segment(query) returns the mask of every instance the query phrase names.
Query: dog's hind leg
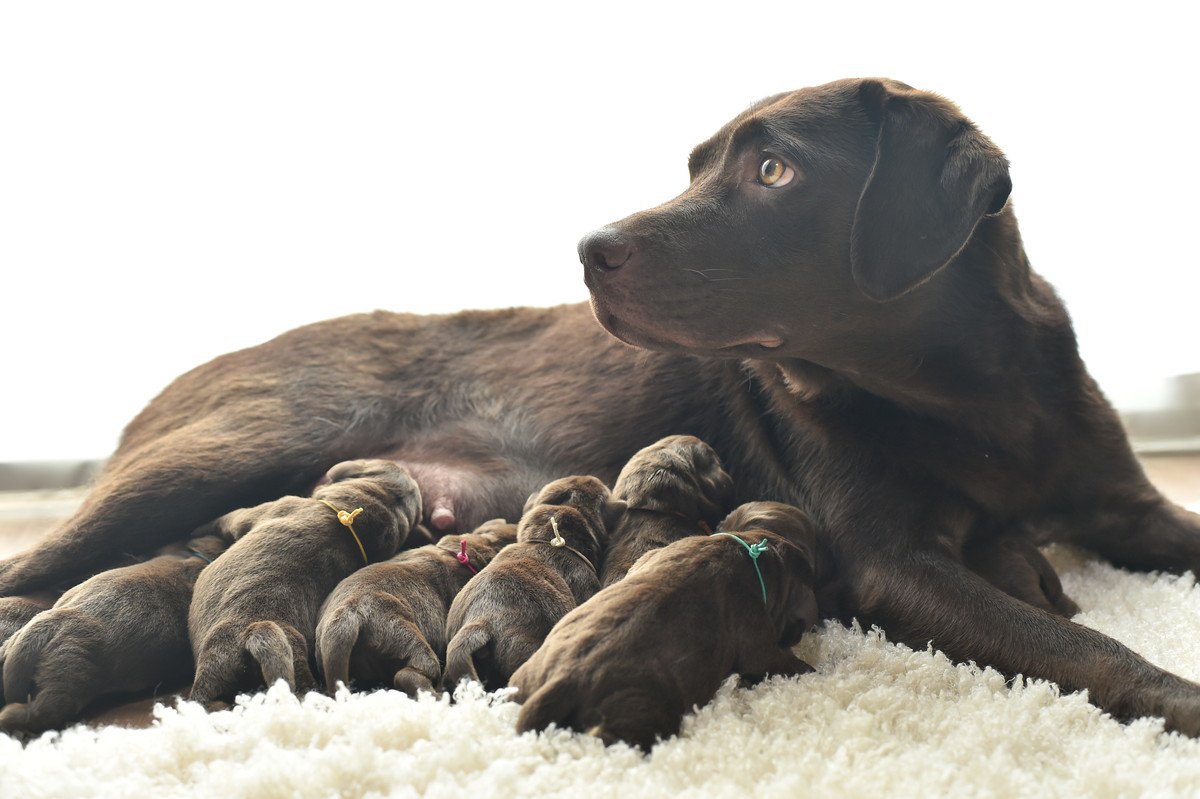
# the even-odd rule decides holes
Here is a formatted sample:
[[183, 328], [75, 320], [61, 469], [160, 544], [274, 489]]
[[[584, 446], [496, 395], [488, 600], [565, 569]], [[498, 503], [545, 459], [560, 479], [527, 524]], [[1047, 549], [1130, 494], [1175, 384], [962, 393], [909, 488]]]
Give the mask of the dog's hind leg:
[[1131, 502], [1098, 501], [1095, 507], [1076, 513], [1047, 519], [1044, 524], [1048, 538], [1069, 542], [1091, 549], [1117, 566], [1142, 571], [1160, 570], [1177, 573], [1189, 570], [1200, 575], [1200, 514], [1192, 513], [1162, 498], [1156, 493], [1145, 501]]
[[1051, 565], [1031, 542], [1020, 536], [983, 537], [964, 546], [963, 559], [968, 568], [1007, 594], [1049, 612], [1071, 618], [1079, 612], [1079, 608], [1064, 592], [1059, 577]]
[[1161, 715], [1168, 729], [1200, 736], [1200, 686], [1159, 669], [1111, 637], [1019, 600], [994, 587], [949, 556], [936, 552], [900, 552], [890, 559], [848, 565], [860, 619], [880, 625], [891, 638], [921, 649], [930, 642], [953, 659], [991, 666], [1006, 674], [1053, 680], [1066, 690], [1088, 690], [1090, 701], [1121, 719]]

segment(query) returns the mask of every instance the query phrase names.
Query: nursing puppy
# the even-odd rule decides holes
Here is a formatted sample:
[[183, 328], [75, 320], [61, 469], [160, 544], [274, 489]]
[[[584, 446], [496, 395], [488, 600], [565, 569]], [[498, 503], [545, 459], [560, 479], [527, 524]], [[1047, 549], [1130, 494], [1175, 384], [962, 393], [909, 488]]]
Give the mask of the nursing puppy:
[[547, 633], [561, 617], [600, 589], [596, 565], [601, 555], [608, 527], [623, 509], [623, 504], [613, 498], [607, 487], [594, 477], [573, 476], [553, 481], [529, 499], [518, 528], [517, 543], [505, 548], [477, 578], [470, 581], [451, 604], [447, 625], [448, 646], [443, 686], [452, 688], [465, 678], [478, 680], [490, 691], [505, 686], [512, 673], [540, 646]]
[[[62, 593], [55, 591], [42, 591], [10, 597], [0, 598], [0, 646], [37, 615], [51, 608]], [[0, 704], [3, 704], [3, 694], [0, 690]]]
[[418, 488], [406, 470], [389, 461], [366, 460], [340, 463], [326, 475], [331, 482], [316, 488], [311, 499], [290, 497], [228, 514], [210, 525], [236, 540], [224, 557], [199, 578], [187, 620], [197, 667], [191, 698], [205, 704], [232, 697], [238, 692], [284, 679], [292, 690], [302, 692], [317, 687], [309, 665], [309, 649], [321, 604], [340, 581], [368, 563], [392, 557], [422, 514]]
[[164, 547], [151, 560], [102, 572], [64, 593], [51, 609], [37, 615], [0, 647], [0, 666], [5, 696], [11, 701], [0, 712], [0, 730], [37, 732], [61, 727], [74, 720], [94, 699], [107, 694], [147, 691], [161, 684], [170, 687], [185, 683], [192, 671], [192, 658], [187, 636], [187, 611], [197, 576], [224, 550], [227, 543], [217, 536], [207, 535]]
[[543, 645], [511, 678], [523, 705], [517, 721], [518, 731], [541, 730], [552, 724], [596, 735], [608, 744], [621, 740], [649, 751], [656, 739], [677, 734], [684, 714], [708, 702], [731, 673], [753, 683], [770, 675], [792, 676], [812, 670], [790, 650], [818, 619], [814, 587], [815, 534], [807, 515], [792, 506], [763, 502], [741, 506], [720, 525], [722, 531], [733, 532], [759, 553], [755, 561], [742, 543], [726, 535], [690, 536], [641, 557], [627, 576], [566, 615], [550, 633]]
[[601, 576], [602, 585], [607, 586], [621, 579], [642, 554], [688, 536], [710, 532], [732, 505], [734, 488], [731, 478], [725, 471], [716, 452], [700, 439], [684, 434], [664, 438], [636, 453], [623, 468], [614, 486], [613, 494], [628, 504], [627, 512], [611, 533]]
[[343, 580], [323, 604], [316, 630], [316, 658], [331, 694], [339, 682], [357, 687], [391, 685], [411, 696], [440, 684], [446, 647], [446, 622], [451, 603], [469, 580], [489, 563], [502, 548], [516, 541], [517, 525], [498, 519], [487, 522], [468, 535], [447, 535], [434, 544], [403, 552], [390, 560], [360, 569]]

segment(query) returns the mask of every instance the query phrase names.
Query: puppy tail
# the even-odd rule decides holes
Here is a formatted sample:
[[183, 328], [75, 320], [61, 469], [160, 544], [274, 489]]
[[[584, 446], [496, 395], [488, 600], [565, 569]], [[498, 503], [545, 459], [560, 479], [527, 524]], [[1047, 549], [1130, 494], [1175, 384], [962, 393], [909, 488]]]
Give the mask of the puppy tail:
[[246, 629], [245, 649], [259, 665], [265, 685], [270, 686], [280, 679], [285, 680], [290, 688], [295, 690], [295, 672], [293, 655], [291, 645], [285, 632], [277, 623], [270, 621], [259, 621], [249, 625]]
[[34, 619], [4, 644], [1, 681], [3, 686], [2, 696], [7, 703], [25, 702], [32, 693], [37, 667], [53, 637], [57, 626], [52, 623], [47, 623], [47, 616]]
[[452, 690], [464, 679], [482, 682], [475, 666], [474, 657], [476, 653], [492, 641], [492, 632], [487, 620], [476, 620], [462, 627], [454, 636], [448, 645], [442, 687]]
[[362, 621], [360, 613], [353, 611], [339, 611], [334, 612], [328, 620], [323, 619], [317, 630], [316, 645], [317, 657], [324, 675], [327, 688], [330, 693], [334, 692], [339, 681], [348, 686], [350, 682], [349, 670], [351, 653], [359, 638]]

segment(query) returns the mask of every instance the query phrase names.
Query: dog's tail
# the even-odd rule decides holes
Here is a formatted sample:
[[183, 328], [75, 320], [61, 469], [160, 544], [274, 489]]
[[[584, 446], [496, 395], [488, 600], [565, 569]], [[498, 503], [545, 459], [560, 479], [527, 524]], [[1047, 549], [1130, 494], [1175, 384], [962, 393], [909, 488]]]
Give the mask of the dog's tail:
[[37, 668], [58, 627], [53, 621], [51, 614], [43, 614], [30, 622], [3, 645], [4, 654], [0, 679], [3, 689], [0, 695], [6, 703], [25, 702], [32, 693]]
[[284, 679], [294, 692], [296, 686], [295, 671], [292, 647], [286, 634], [280, 625], [272, 621], [259, 621], [251, 624], [246, 628], [245, 649], [259, 665], [265, 685], [270, 686], [280, 679]]
[[333, 694], [339, 681], [346, 685], [350, 682], [350, 660], [352, 651], [358, 640], [363, 619], [357, 610], [338, 608], [327, 618], [323, 618], [316, 631], [316, 649], [317, 659], [325, 678], [327, 689]]
[[449, 643], [447, 648], [446, 661], [443, 677], [442, 687], [451, 691], [464, 679], [482, 682], [474, 661], [478, 652], [494, 640], [490, 623], [485, 619], [479, 619], [461, 627]]

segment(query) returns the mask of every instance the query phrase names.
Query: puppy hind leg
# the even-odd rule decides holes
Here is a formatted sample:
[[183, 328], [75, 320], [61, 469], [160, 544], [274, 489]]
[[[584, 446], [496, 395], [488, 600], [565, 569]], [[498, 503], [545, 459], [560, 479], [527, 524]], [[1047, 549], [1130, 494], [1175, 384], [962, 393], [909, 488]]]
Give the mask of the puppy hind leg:
[[84, 708], [104, 691], [96, 663], [104, 657], [100, 650], [104, 632], [95, 620], [81, 616], [58, 614], [30, 631], [30, 635], [19, 634], [5, 646], [6, 674], [8, 678], [7, 696], [14, 700], [0, 712], [0, 730], [22, 730], [33, 732], [59, 728], [76, 719]]
[[367, 619], [360, 634], [360, 653], [381, 666], [376, 672], [391, 668], [396, 669], [392, 676], [393, 687], [413, 697], [420, 690], [432, 691], [440, 682], [442, 673], [441, 662], [421, 631], [409, 618], [410, 608], [394, 596], [383, 592], [375, 592], [363, 598], [355, 608], [358, 615]]
[[583, 731], [599, 738], [608, 746], [621, 741], [649, 753], [657, 740], [670, 738], [679, 732], [686, 709], [676, 701], [665, 700], [662, 696], [653, 695], [642, 687], [615, 691], [607, 696], [580, 720]]
[[526, 689], [520, 685], [517, 701], [523, 701], [517, 720], [517, 732], [521, 733], [544, 730], [552, 724], [564, 728], [570, 728], [570, 722], [579, 698], [576, 686], [571, 682], [564, 680], [556, 680], [538, 688], [522, 699]]

